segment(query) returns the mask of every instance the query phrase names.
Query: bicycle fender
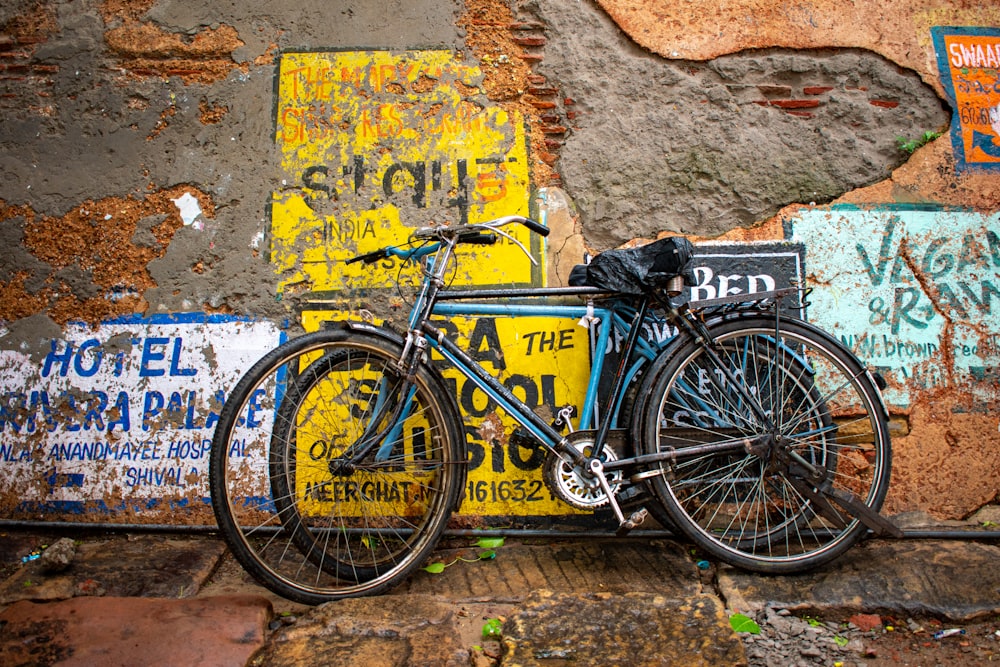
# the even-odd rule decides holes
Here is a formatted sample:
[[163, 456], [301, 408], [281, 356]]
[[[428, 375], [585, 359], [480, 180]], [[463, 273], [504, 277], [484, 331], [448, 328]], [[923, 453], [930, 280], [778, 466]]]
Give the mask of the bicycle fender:
[[405, 342], [403, 336], [394, 330], [383, 326], [378, 326], [364, 322], [345, 320], [337, 320], [323, 323], [323, 328], [329, 330], [337, 329], [364, 333], [375, 336], [397, 345], [402, 346]]

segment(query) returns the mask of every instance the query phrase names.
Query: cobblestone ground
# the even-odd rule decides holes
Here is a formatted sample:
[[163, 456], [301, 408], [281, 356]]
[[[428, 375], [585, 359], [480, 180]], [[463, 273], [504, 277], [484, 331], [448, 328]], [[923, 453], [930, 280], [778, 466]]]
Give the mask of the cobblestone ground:
[[970, 667], [1000, 662], [1000, 615], [979, 621], [956, 624], [933, 619], [901, 619], [873, 614], [855, 614], [846, 618], [823, 618], [807, 615], [797, 616], [784, 609], [768, 608], [754, 616], [760, 627], [759, 634], [741, 633], [750, 667], [771, 667], [775, 665], [799, 666], [878, 667], [917, 665], [924, 667]]

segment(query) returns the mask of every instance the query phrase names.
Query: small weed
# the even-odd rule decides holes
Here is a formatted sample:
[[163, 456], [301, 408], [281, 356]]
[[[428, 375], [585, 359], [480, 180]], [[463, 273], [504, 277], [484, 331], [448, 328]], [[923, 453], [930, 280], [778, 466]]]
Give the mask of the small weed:
[[472, 563], [484, 560], [492, 560], [496, 558], [496, 553], [495, 549], [503, 545], [505, 538], [480, 538], [473, 546], [486, 550], [479, 552], [476, 558], [472, 559], [467, 559], [459, 557], [449, 563], [439, 562], [432, 563], [421, 569], [432, 574], [440, 574], [448, 567], [458, 562], [463, 562]]
[[896, 137], [897, 147], [902, 151], [911, 154], [916, 151], [920, 147], [941, 136], [941, 132], [933, 131], [925, 131], [918, 139], [909, 140], [905, 137], [901, 136]]
[[502, 634], [502, 621], [498, 618], [490, 618], [484, 623], [481, 635], [484, 640], [499, 639]]

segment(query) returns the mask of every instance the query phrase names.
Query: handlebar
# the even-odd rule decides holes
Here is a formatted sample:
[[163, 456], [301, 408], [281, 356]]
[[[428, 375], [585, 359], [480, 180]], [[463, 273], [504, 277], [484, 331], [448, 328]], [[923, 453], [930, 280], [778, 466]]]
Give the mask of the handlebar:
[[493, 245], [498, 239], [498, 235], [506, 237], [522, 248], [534, 264], [534, 259], [523, 245], [508, 233], [500, 229], [506, 225], [518, 223], [543, 237], [547, 236], [551, 230], [535, 221], [518, 215], [500, 217], [487, 222], [453, 226], [438, 226], [421, 228], [413, 232], [410, 239], [419, 240], [429, 240], [436, 239], [440, 242], [409, 249], [395, 246], [389, 246], [344, 260], [346, 265], [361, 261], [370, 264], [391, 256], [410, 259], [427, 255], [437, 251], [441, 243], [450, 244]]
[[482, 223], [476, 223], [454, 226], [439, 226], [427, 227], [416, 230], [413, 234], [413, 238], [436, 238], [445, 239], [458, 237], [460, 241], [463, 234], [485, 230], [492, 231], [498, 231], [503, 227], [511, 224], [518, 223], [523, 225], [532, 231], [544, 237], [548, 236], [550, 230], [546, 227], [533, 220], [517, 215], [511, 215], [498, 218]]
[[356, 256], [345, 260], [345, 264], [352, 264], [360, 261], [366, 264], [374, 263], [381, 259], [385, 258], [389, 256], [387, 249], [383, 248], [366, 254]]

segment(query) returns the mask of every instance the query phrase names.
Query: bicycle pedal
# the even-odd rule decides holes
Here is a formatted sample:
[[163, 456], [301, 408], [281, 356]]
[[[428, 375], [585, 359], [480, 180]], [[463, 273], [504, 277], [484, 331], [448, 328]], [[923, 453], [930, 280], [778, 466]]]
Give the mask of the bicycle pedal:
[[621, 523], [616, 533], [619, 537], [625, 535], [633, 529], [639, 526], [648, 516], [648, 511], [643, 508], [631, 514], [628, 519]]

